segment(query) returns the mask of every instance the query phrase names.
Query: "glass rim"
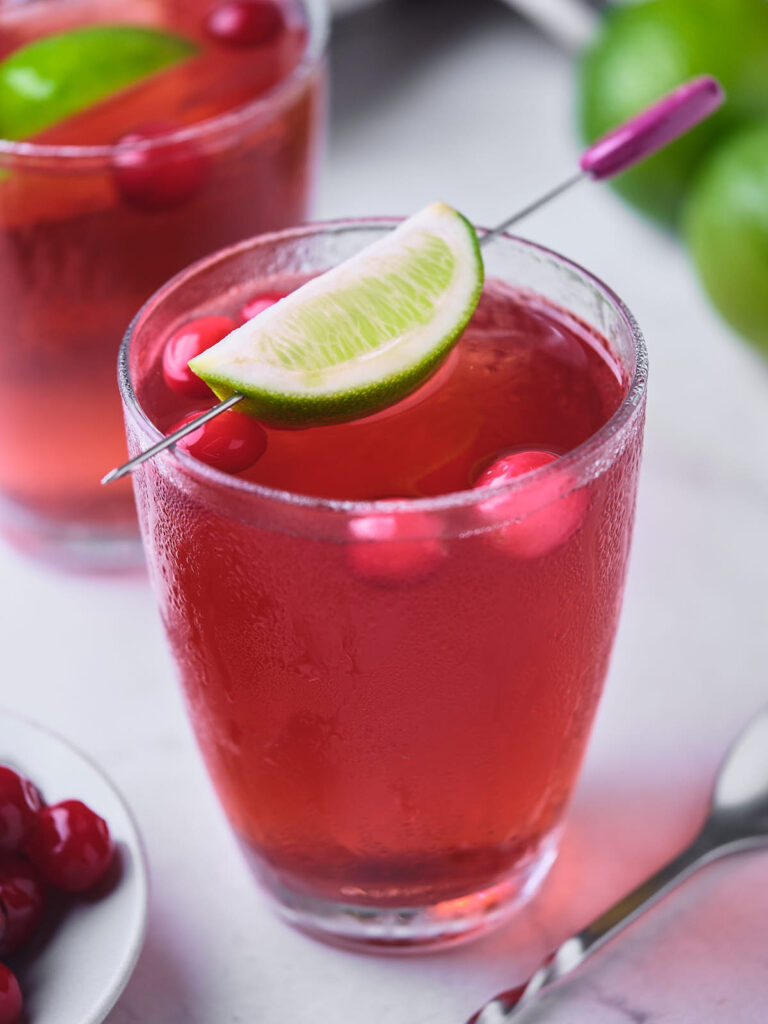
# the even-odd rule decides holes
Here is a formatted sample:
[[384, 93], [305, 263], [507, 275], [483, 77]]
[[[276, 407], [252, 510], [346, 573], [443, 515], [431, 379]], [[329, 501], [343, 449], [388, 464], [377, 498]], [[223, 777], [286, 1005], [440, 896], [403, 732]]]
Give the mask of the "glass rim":
[[[529, 486], [560, 477], [575, 481], [569, 492], [584, 485], [576, 471], [585, 467], [629, 425], [641, 407], [647, 384], [648, 360], [644, 337], [633, 314], [615, 292], [599, 278], [572, 260], [547, 247], [508, 233], [502, 233], [494, 238], [493, 245], [509, 242], [548, 258], [578, 274], [604, 297], [617, 313], [633, 344], [635, 359], [634, 372], [621, 402], [611, 417], [583, 442], [546, 465], [501, 485], [495, 484], [419, 498], [385, 498], [373, 500], [330, 499], [269, 487], [220, 471], [175, 448], [166, 449], [158, 458], [170, 458], [188, 474], [202, 482], [235, 492], [239, 497], [272, 502], [301, 510], [365, 516], [399, 513], [437, 513], [466, 508], [521, 491]], [[220, 250], [191, 264], [168, 281], [145, 302], [127, 329], [118, 353], [118, 384], [126, 414], [149, 435], [152, 444], [165, 436], [150, 419], [137, 397], [130, 375], [129, 358], [132, 342], [145, 316], [180, 284], [199, 273], [259, 244], [267, 244], [337, 231], [394, 229], [404, 217], [372, 217], [368, 218], [346, 218], [312, 222], [298, 227], [257, 235]], [[476, 227], [481, 237], [492, 229]]]
[[[297, 0], [305, 14], [308, 28], [307, 42], [300, 60], [290, 73], [265, 92], [252, 100], [216, 115], [151, 138], [130, 144], [131, 150], [141, 151], [199, 140], [219, 134], [227, 135], [258, 119], [263, 114], [268, 116], [276, 103], [291, 97], [319, 66], [324, 56], [330, 31], [330, 14], [327, 0]], [[12, 157], [15, 165], [44, 165], [49, 163], [70, 162], [88, 166], [104, 166], [121, 147], [120, 143], [91, 145], [73, 144], [43, 144], [21, 140], [10, 140], [0, 137], [0, 157]]]

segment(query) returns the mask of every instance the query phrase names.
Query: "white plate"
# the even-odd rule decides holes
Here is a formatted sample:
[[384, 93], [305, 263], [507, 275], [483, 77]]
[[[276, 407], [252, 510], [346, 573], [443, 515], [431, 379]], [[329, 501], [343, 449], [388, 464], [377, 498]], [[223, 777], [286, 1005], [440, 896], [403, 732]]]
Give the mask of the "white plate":
[[114, 882], [97, 900], [79, 899], [63, 902], [61, 913], [56, 905], [28, 949], [15, 955], [11, 962], [22, 987], [29, 1024], [98, 1024], [108, 1015], [129, 979], [141, 949], [146, 924], [148, 887], [146, 863], [136, 826], [123, 799], [99, 768], [58, 736], [24, 718], [0, 710], [0, 763], [9, 764], [35, 782], [49, 804], [68, 798], [81, 799], [107, 821], [118, 852]]

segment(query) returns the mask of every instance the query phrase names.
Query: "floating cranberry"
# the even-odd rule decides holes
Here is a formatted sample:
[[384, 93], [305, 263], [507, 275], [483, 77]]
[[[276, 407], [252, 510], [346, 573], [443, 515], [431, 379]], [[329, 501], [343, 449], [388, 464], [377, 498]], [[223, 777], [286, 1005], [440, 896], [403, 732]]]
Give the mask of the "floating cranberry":
[[112, 158], [112, 171], [114, 180], [123, 200], [128, 204], [144, 211], [159, 211], [179, 206], [193, 198], [204, 182], [208, 169], [207, 158], [192, 141], [168, 141], [149, 146], [144, 144], [171, 134], [179, 127], [169, 123], [148, 124], [118, 139]]
[[42, 917], [44, 902], [44, 891], [42, 882], [37, 870], [23, 858], [14, 854], [2, 854], [0, 858], [0, 903], [5, 919], [5, 925], [0, 942], [0, 955], [11, 954], [23, 946], [35, 931]]
[[187, 364], [190, 360], [215, 344], [239, 325], [231, 318], [222, 316], [210, 316], [196, 319], [177, 329], [168, 339], [163, 350], [162, 365], [164, 378], [167, 384], [174, 392], [193, 398], [202, 398], [211, 397], [212, 392], [204, 381], [194, 374]]
[[65, 892], [81, 892], [96, 886], [107, 872], [113, 857], [113, 844], [106, 822], [79, 800], [67, 800], [45, 808], [39, 813], [36, 827], [25, 850], [46, 883]]
[[[580, 525], [584, 516], [588, 499], [584, 490], [573, 489], [562, 475], [556, 475], [542, 481], [532, 481], [530, 485], [508, 494], [490, 497], [478, 506], [478, 513], [489, 524], [498, 524], [488, 534], [489, 541], [512, 556], [523, 558], [535, 558], [550, 552], [564, 544]], [[558, 456], [548, 451], [531, 450], [505, 456], [498, 459], [484, 471], [475, 484], [475, 488], [499, 486], [553, 463]]]
[[243, 321], [247, 321], [253, 318], [285, 297], [289, 293], [281, 292], [265, 292], [254, 297], [242, 307], [240, 315]]
[[0, 1024], [17, 1024], [21, 1015], [23, 1004], [21, 991], [16, 977], [6, 965], [0, 963]]
[[[176, 446], [207, 465], [227, 473], [238, 473], [250, 467], [262, 456], [267, 446], [267, 436], [262, 426], [253, 418], [233, 410], [229, 410], [212, 419], [177, 442]], [[201, 414], [197, 412], [186, 416], [171, 428], [170, 434]]]
[[42, 804], [39, 792], [32, 783], [9, 767], [0, 765], [0, 851], [15, 851], [21, 848], [35, 820], [36, 815]]
[[435, 517], [426, 514], [393, 512], [376, 514], [351, 520], [349, 528], [354, 541], [348, 545], [348, 557], [356, 573], [372, 581], [385, 584], [417, 582], [425, 578], [439, 565], [445, 554], [445, 544], [437, 534]]
[[206, 18], [204, 24], [205, 30], [211, 38], [226, 45], [247, 47], [263, 45], [273, 42], [282, 34], [285, 28], [285, 22], [282, 12], [277, 4], [266, 0], [226, 0], [213, 9]]

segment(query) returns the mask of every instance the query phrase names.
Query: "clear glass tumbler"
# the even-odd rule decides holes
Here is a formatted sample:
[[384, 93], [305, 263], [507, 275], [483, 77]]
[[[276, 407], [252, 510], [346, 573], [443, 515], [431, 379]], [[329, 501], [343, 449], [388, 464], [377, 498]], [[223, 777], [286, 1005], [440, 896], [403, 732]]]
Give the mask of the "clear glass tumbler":
[[[191, 262], [247, 236], [304, 222], [311, 199], [324, 119], [323, 57], [328, 24], [323, 0], [289, 0], [297, 5], [291, 45], [302, 53], [292, 71], [253, 100], [179, 129], [160, 124], [140, 86], [77, 116], [79, 133], [105, 133], [118, 140], [147, 124], [150, 129], [135, 142], [112, 145], [71, 145], [47, 140], [65, 131], [57, 126], [28, 141], [0, 141], [0, 531], [19, 548], [59, 566], [88, 570], [110, 570], [142, 564], [131, 486], [126, 480], [107, 490], [98, 485], [102, 475], [125, 456], [120, 404], [114, 388], [114, 349], [135, 311], [161, 284]], [[163, 73], [164, 88], [178, 90], [181, 115], [187, 102], [204, 110], [222, 84], [221, 64], [243, 59], [241, 50], [221, 48]], [[25, 43], [26, 23], [45, 17], [45, 32], [61, 31], [69, 18], [83, 18], [87, 0], [67, 0], [18, 6], [0, 1], [0, 56]], [[110, 19], [129, 23], [164, 12], [173, 28], [177, 17], [197, 27], [207, 6], [199, 0], [167, 0], [151, 7], [129, 0]], [[261, 49], [252, 60], [266, 62], [264, 73], [277, 76]], [[103, 5], [94, 4], [94, 18], [104, 17]]]
[[[487, 275], [539, 294], [597, 330], [622, 378], [626, 397], [610, 420], [585, 443], [548, 466], [488, 496], [488, 488], [426, 499], [362, 502], [322, 500], [266, 488], [216, 471], [179, 452], [167, 451], [134, 472], [137, 505], [153, 584], [200, 748], [228, 818], [256, 871], [284, 917], [303, 929], [336, 942], [408, 949], [464, 937], [502, 919], [533, 892], [554, 859], [562, 817], [577, 775], [605, 677], [620, 608], [631, 535], [644, 420], [646, 353], [641, 335], [629, 312], [606, 286], [562, 256], [505, 235], [484, 251]], [[163, 287], [138, 314], [120, 350], [119, 375], [131, 455], [162, 436], [141, 405], [156, 386], [158, 352], [169, 329], [199, 308], [213, 308], [215, 297], [259, 291], [278, 275], [320, 272], [380, 237], [392, 222], [366, 221], [322, 224], [257, 238], [200, 262]], [[354, 525], [380, 515], [408, 522], [408, 542], [441, 550], [439, 565], [430, 573], [396, 586], [379, 586], [354, 571], [360, 553], [382, 543]], [[518, 559], [503, 556], [492, 540], [514, 522], [530, 520], [561, 501], [580, 506], [578, 526], [557, 549]]]

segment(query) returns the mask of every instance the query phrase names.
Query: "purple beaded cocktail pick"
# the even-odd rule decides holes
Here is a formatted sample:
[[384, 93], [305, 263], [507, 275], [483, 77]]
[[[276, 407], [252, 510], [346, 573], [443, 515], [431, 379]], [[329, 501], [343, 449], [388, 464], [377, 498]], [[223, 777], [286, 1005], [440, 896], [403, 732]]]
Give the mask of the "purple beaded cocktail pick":
[[649, 157], [689, 131], [716, 111], [724, 103], [725, 93], [717, 79], [711, 76], [702, 76], [691, 80], [663, 97], [653, 105], [613, 130], [590, 146], [582, 155], [579, 161], [580, 172], [562, 183], [483, 236], [481, 245], [501, 233], [587, 177], [597, 181], [608, 180]]
[[654, 105], [612, 131], [585, 151], [579, 162], [581, 169], [595, 180], [607, 180], [650, 156], [690, 130], [717, 110], [724, 101], [725, 95], [720, 83], [712, 76], [703, 76], [689, 81], [664, 97]]
[[[480, 237], [480, 246], [484, 245], [586, 177], [601, 181], [611, 178], [650, 156], [690, 130], [717, 110], [725, 99], [724, 89], [714, 77], [702, 76], [682, 85], [650, 107], [615, 129], [588, 148], [580, 157], [579, 172]], [[153, 457], [221, 413], [234, 407], [243, 397], [236, 394], [208, 410], [156, 444], [106, 475], [101, 482], [105, 484], [121, 478], [148, 459]]]

